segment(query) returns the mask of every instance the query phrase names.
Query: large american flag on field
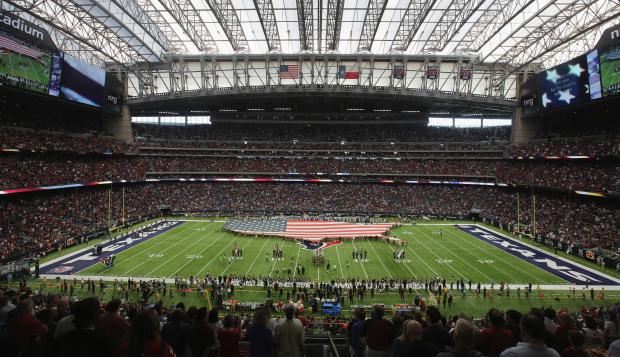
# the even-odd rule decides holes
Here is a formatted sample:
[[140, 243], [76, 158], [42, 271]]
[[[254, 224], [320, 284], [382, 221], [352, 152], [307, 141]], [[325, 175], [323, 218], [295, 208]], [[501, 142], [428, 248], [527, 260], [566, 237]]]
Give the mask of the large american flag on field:
[[348, 238], [371, 237], [385, 237], [385, 233], [395, 224], [390, 223], [372, 224], [362, 224], [332, 221], [292, 220], [234, 220], [226, 223], [223, 227], [226, 230], [241, 234], [254, 235], [275, 236], [312, 241], [319, 241], [330, 238]]
[[295, 64], [290, 64], [288, 65], [280, 65], [278, 72], [279, 77], [282, 79], [295, 79], [299, 78], [299, 65]]
[[34, 58], [38, 59], [42, 54], [41, 52], [26, 46], [22, 45], [15, 41], [5, 37], [0, 36], [0, 48], [3, 49], [20, 54], [22, 54]]

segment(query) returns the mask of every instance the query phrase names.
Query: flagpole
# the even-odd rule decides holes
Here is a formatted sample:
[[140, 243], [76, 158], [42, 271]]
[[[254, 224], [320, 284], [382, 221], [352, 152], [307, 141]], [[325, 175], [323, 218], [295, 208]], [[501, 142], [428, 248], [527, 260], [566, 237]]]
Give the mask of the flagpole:
[[111, 204], [112, 200], [111, 195], [111, 184], [110, 187], [108, 190], [108, 218], [107, 222], [108, 230], [110, 230], [111, 214]]
[[536, 239], [536, 197], [534, 193], [532, 196], [533, 198], [533, 202], [532, 200], [533, 206], [533, 229], [534, 239]]
[[122, 220], [123, 226], [124, 226], [126, 218], [125, 213], [125, 187], [123, 187], [122, 190]]
[[520, 233], [520, 198], [519, 193], [518, 191], [516, 195], [517, 199], [516, 203], [517, 219], [517, 233]]

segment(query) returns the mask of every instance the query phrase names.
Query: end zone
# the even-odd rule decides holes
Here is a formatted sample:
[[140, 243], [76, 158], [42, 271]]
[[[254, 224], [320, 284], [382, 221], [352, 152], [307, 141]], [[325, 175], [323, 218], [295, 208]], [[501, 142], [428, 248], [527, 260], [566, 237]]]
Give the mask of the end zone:
[[514, 239], [504, 234], [489, 229], [483, 226], [476, 224], [455, 224], [456, 228], [472, 236], [525, 261], [543, 270], [561, 278], [571, 284], [599, 286], [616, 290], [620, 290], [620, 279], [618, 279], [565, 258], [553, 255], [539, 248], [523, 242]]
[[148, 240], [160, 234], [164, 233], [185, 223], [181, 221], [168, 221], [166, 220], [152, 223], [122, 235], [108, 242], [102, 244], [102, 254], [100, 256], [93, 254], [93, 247], [83, 249], [69, 255], [60, 257], [51, 261], [45, 263], [40, 266], [40, 270], [41, 276], [55, 277], [59, 275], [72, 275], [93, 265], [99, 262], [101, 258], [122, 252]]

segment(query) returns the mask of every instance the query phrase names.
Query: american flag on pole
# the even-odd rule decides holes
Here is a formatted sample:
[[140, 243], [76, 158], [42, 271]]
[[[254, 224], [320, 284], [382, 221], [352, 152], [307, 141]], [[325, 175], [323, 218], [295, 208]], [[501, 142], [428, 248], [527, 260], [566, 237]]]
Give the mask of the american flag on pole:
[[37, 59], [43, 54], [41, 52], [26, 46], [22, 45], [17, 42], [5, 37], [0, 36], [0, 48], [4, 50], [4, 49], [20, 54]]
[[290, 64], [288, 65], [280, 65], [278, 72], [279, 77], [282, 79], [295, 79], [299, 78], [299, 65], [295, 64]]
[[292, 220], [234, 220], [226, 223], [223, 227], [226, 230], [241, 234], [252, 235], [275, 236], [318, 242], [324, 239], [341, 238], [349, 238], [372, 237], [382, 238], [394, 224], [390, 223], [372, 224], [363, 224], [332, 221]]

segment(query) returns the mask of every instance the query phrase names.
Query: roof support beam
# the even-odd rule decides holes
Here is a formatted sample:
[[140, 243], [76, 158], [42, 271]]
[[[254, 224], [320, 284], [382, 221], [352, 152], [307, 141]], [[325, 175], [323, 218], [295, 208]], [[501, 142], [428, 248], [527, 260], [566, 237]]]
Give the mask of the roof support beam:
[[253, 0], [268, 46], [269, 51], [281, 51], [281, 44], [273, 4], [271, 0]]
[[362, 27], [361, 36], [358, 47], [358, 52], [367, 51], [371, 51], [372, 45], [374, 41], [379, 25], [387, 4], [387, 0], [369, 0], [364, 20]]
[[613, 2], [601, 0], [596, 1], [592, 0], [578, 0], [573, 3], [565, 5], [558, 14], [549, 18], [544, 18], [542, 23], [533, 27], [524, 25], [524, 29], [528, 29], [527, 33], [520, 38], [500, 56], [494, 62], [515, 64], [515, 69], [506, 75], [513, 73], [517, 70], [539, 59], [543, 56], [557, 49], [592, 30], [602, 26], [609, 21], [620, 17], [620, 8]]
[[397, 31], [395, 38], [391, 46], [391, 51], [402, 52], [406, 51], [431, 10], [435, 4], [436, 0], [411, 0]]
[[168, 12], [179, 25], [194, 44], [195, 44], [199, 51], [210, 52], [215, 52], [217, 47], [207, 27], [199, 13], [194, 6], [191, 0], [159, 0], [160, 2]]
[[143, 11], [146, 16], [145, 26], [154, 26], [158, 28], [168, 40], [170, 44], [167, 51], [173, 53], [183, 51], [187, 51], [187, 48], [175, 30], [170, 25], [163, 16], [161, 12], [156, 7], [153, 2], [158, 0], [135, 0], [138, 5]]
[[[173, 37], [168, 37], [170, 36], [169, 32], [162, 30], [159, 23], [154, 23], [153, 21], [147, 13], [145, 8], [143, 8], [137, 0], [111, 0], [115, 4], [127, 14], [136, 25], [140, 27], [156, 42], [165, 50], [169, 51], [173, 50], [175, 46], [171, 40]], [[101, 6], [110, 0], [99, 0], [97, 1]]]
[[421, 52], [440, 52], [444, 50], [446, 46], [450, 41], [460, 30], [470, 18], [480, 7], [486, 0], [453, 0], [449, 8], [444, 11], [438, 23], [429, 37], [425, 42]]
[[[513, 38], [522, 27], [530, 22], [552, 7], [557, 0], [552, 0], [541, 7], [538, 2], [534, 1], [530, 2], [506, 19], [496, 30], [489, 34], [490, 36], [482, 39], [482, 42], [477, 49], [481, 56], [483, 61], [491, 54], [501, 47], [502, 43]], [[486, 51], [485, 47], [494, 47], [491, 49]], [[529, 9], [530, 4], [536, 7], [531, 9]], [[527, 16], [526, 13], [531, 15]]]
[[233, 49], [237, 52], [241, 52], [249, 50], [249, 46], [242, 27], [231, 0], [206, 0], [206, 1], [225, 33]]
[[[71, 0], [72, 3], [79, 7], [109, 29], [118, 37], [135, 49], [142, 56], [151, 62], [158, 62], [162, 60], [162, 54], [168, 50], [164, 45], [168, 45], [167, 41], [163, 35], [156, 29], [150, 29], [158, 32], [153, 35], [147, 31], [136, 21], [134, 16], [140, 17], [141, 9], [131, 0], [122, 0], [122, 9], [117, 1], [101, 0], [96, 2], [92, 0]], [[155, 41], [158, 35], [160, 37], [159, 41]], [[133, 15], [129, 15], [129, 11], [133, 11]]]
[[341, 28], [341, 23], [344, 6], [344, 0], [332, 0], [327, 2], [327, 17], [325, 46], [325, 50], [337, 50], [340, 38]]
[[456, 46], [457, 50], [471, 53], [479, 51], [482, 46], [500, 29], [510, 22], [516, 13], [520, 12], [527, 8], [534, 0], [494, 0], [478, 20], [471, 26], [469, 30]]
[[49, 0], [44, 1], [28, 0], [15, 0], [13, 1], [5, 1], [4, 4], [11, 4], [19, 9], [28, 13], [51, 25], [58, 30], [63, 32], [94, 49], [104, 54], [115, 62], [130, 65], [149, 60], [141, 54], [136, 52], [134, 48], [119, 38], [104, 25], [70, 1], [66, 0]]
[[[102, 67], [111, 63], [116, 64], [117, 68], [122, 68], [129, 73], [132, 73], [139, 83], [143, 83], [146, 79], [133, 69], [138, 62], [142, 62], [132, 50], [118, 45], [112, 40], [108, 42], [106, 37], [96, 32], [97, 28], [91, 27], [80, 19], [74, 17], [64, 9], [49, 1], [27, 3], [28, 7], [22, 6], [27, 1], [3, 1], [1, 4], [3, 9], [17, 14], [45, 28], [49, 31], [57, 46], [71, 55]], [[62, 23], [58, 19], [63, 19]]]
[[296, 0], [297, 6], [298, 21], [300, 42], [300, 49], [303, 51], [314, 51], [314, 39], [313, 24], [314, 20], [313, 11], [313, 0]]

